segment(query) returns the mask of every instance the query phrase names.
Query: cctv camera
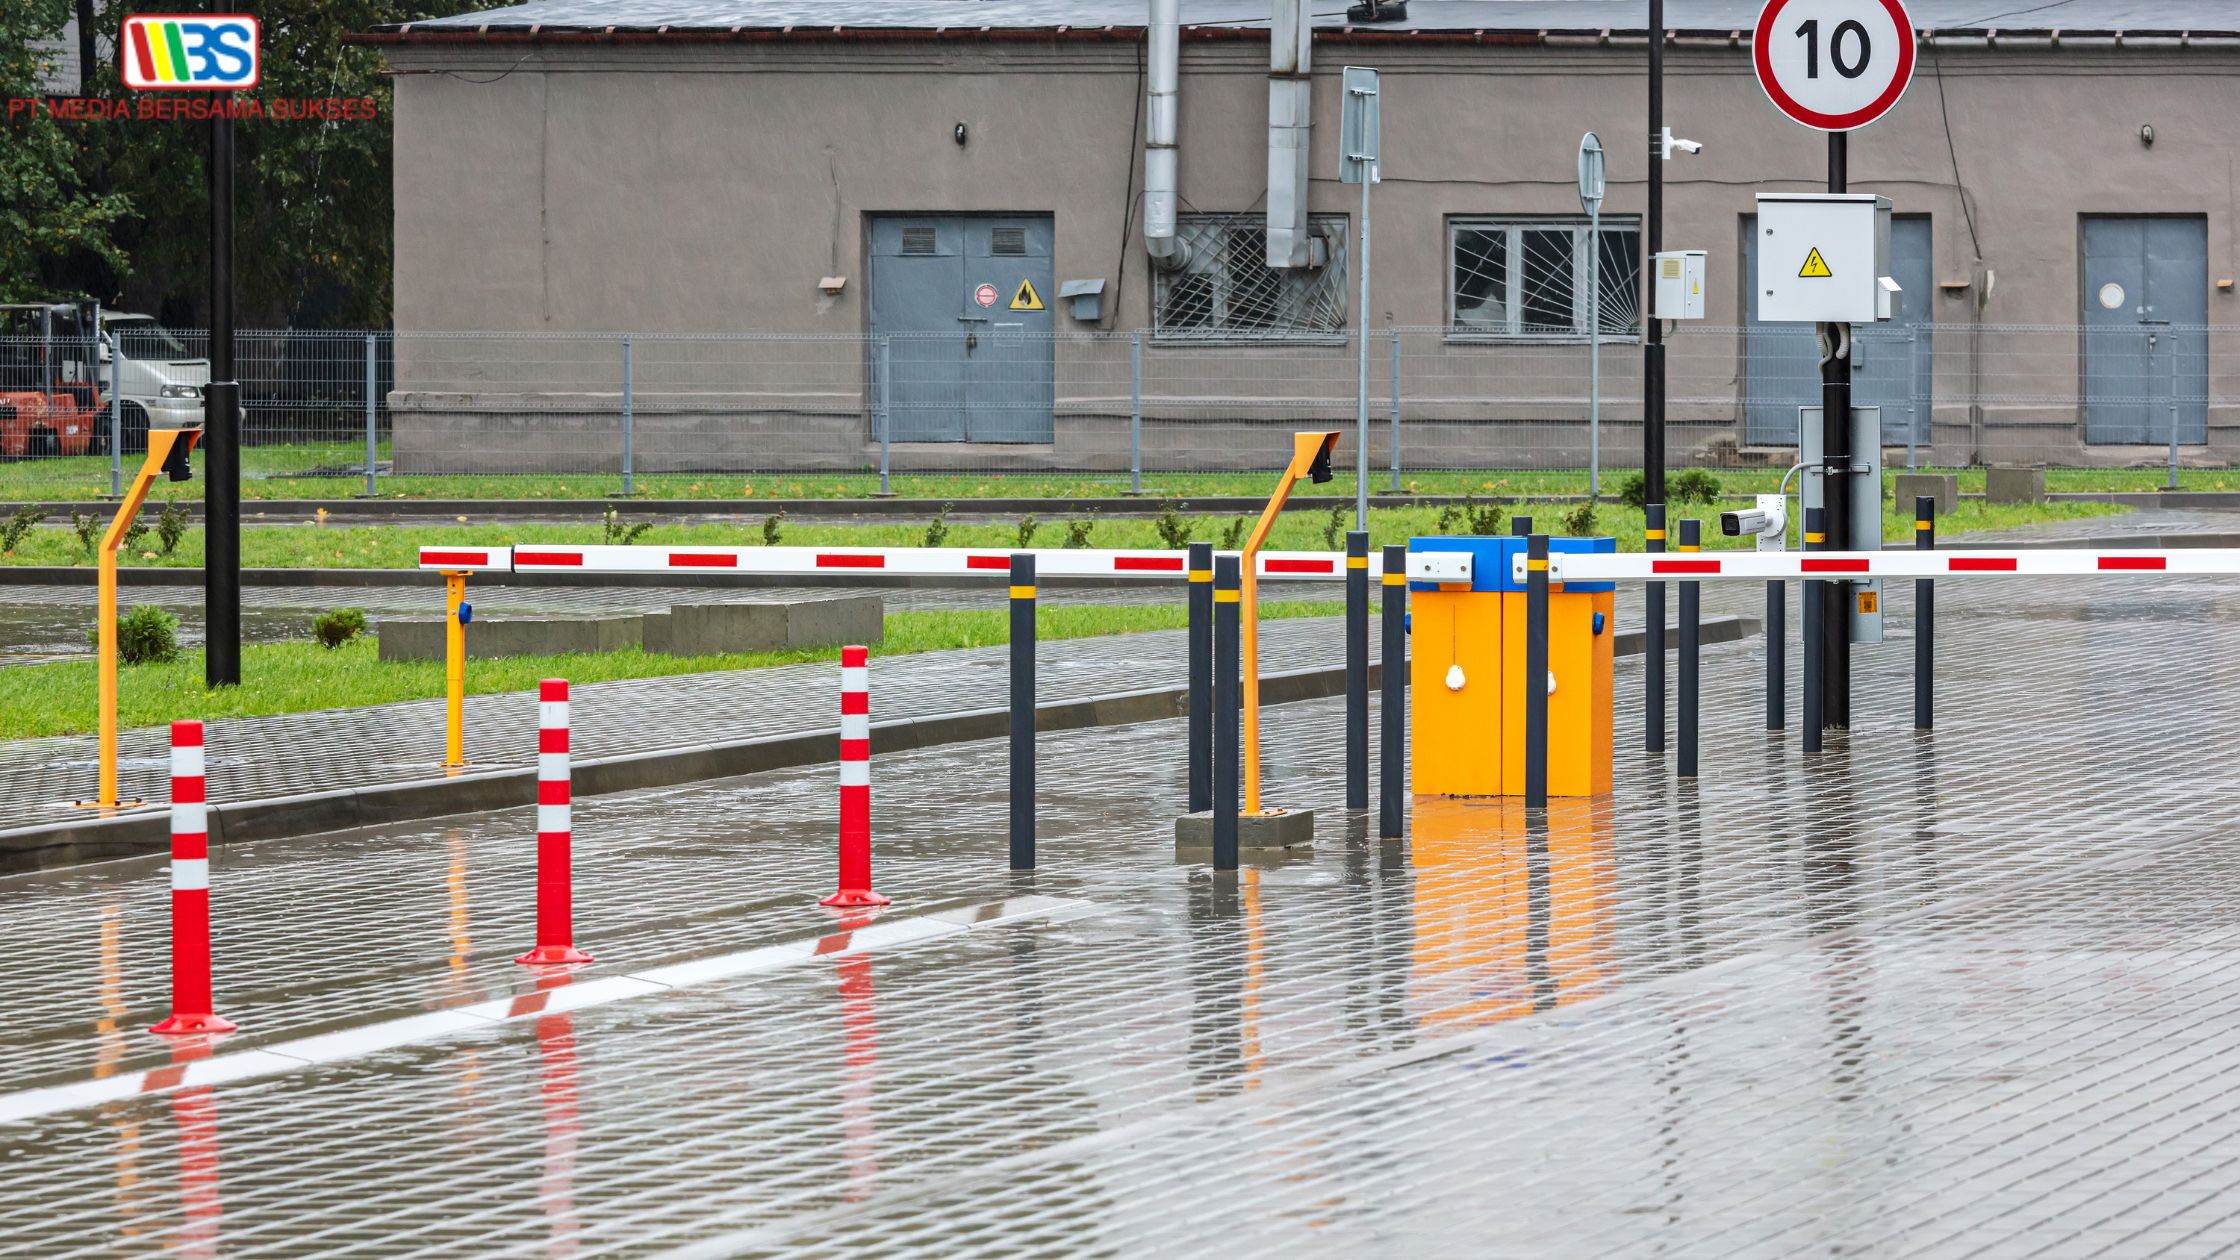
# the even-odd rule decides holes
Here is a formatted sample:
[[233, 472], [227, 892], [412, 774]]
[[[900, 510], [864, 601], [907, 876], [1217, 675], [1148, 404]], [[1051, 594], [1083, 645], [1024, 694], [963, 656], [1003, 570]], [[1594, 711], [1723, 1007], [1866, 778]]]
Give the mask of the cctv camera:
[[1731, 537], [1749, 536], [1756, 538], [1758, 550], [1780, 550], [1784, 546], [1786, 535], [1786, 501], [1781, 494], [1757, 495], [1754, 509], [1720, 513], [1721, 534]]
[[1700, 142], [1686, 139], [1674, 138], [1672, 142], [1673, 146], [1684, 152], [1691, 154], [1700, 153], [1703, 147]]

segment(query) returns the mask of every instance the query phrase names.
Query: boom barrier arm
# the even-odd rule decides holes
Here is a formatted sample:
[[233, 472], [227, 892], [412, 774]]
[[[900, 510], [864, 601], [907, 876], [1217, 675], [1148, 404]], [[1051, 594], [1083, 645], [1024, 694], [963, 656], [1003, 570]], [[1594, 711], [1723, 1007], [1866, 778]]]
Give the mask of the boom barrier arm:
[[[1935, 578], [1981, 576], [2081, 576], [2146, 573], [2240, 576], [2240, 548], [2182, 548], [2148, 551], [2057, 549], [2012, 551], [1738, 552], [1723, 555], [1561, 554], [1549, 557], [1551, 582], [1653, 581], [1667, 579], [1760, 581], [1807, 578], [1830, 580], [1849, 578]], [[1522, 559], [1515, 565], [1516, 580], [1523, 581]]]

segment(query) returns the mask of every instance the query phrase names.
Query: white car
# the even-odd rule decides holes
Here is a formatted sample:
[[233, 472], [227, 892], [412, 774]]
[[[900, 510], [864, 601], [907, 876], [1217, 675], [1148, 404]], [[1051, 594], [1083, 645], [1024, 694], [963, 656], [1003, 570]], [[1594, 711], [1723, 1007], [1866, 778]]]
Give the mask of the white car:
[[152, 421], [160, 427], [186, 427], [203, 416], [203, 389], [210, 379], [209, 360], [196, 355], [150, 316], [103, 311], [100, 324], [107, 337], [100, 349], [101, 383], [105, 392], [112, 377], [110, 344], [120, 348], [123, 362], [115, 370], [124, 451], [145, 450], [147, 428]]

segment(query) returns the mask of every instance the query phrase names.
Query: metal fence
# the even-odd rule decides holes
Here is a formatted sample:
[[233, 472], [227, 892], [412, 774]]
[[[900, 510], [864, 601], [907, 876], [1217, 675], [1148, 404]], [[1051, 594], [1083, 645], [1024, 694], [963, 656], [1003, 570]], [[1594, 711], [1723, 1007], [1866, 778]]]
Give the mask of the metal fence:
[[[1302, 341], [1171, 339], [1152, 333], [1016, 335], [996, 329], [975, 334], [888, 336], [314, 332], [250, 330], [237, 334], [246, 478], [288, 483], [276, 497], [395, 493], [460, 494], [738, 493], [762, 476], [779, 491], [808, 476], [870, 491], [904, 474], [1072, 472], [1140, 487], [1145, 474], [1275, 468], [1289, 449], [1281, 433], [1301, 426], [1342, 428], [1341, 466], [1355, 462], [1356, 366], [1351, 334]], [[2240, 326], [2081, 327], [1914, 323], [1861, 329], [1854, 347], [1856, 402], [1880, 407], [1890, 466], [2232, 467], [2240, 450], [2233, 362]], [[1372, 330], [1368, 463], [1384, 488], [1439, 470], [1586, 468], [1590, 456], [1585, 339], [1504, 339], [1466, 328]], [[131, 339], [87, 368], [87, 350], [0, 338], [0, 500], [113, 493], [164, 386], [200, 386], [206, 337], [173, 332], [168, 342]], [[1667, 339], [1667, 444], [1671, 462], [1726, 467], [1784, 466], [1792, 456], [1798, 408], [1819, 403], [1820, 353], [1808, 328], [1679, 325]], [[1642, 356], [1634, 339], [1609, 337], [1602, 346], [1599, 465], [1615, 470], [1639, 466]]]

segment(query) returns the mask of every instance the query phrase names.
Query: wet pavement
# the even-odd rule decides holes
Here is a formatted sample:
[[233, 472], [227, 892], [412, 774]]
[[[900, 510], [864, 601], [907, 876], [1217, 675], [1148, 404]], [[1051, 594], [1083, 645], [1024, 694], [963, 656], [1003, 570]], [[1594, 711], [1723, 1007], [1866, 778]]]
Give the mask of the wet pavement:
[[[508, 958], [531, 938], [529, 810], [220, 850], [213, 858], [221, 1011], [245, 1025], [204, 1060], [215, 1071], [309, 1035], [497, 1002], [516, 1019], [453, 1019], [413, 1040], [369, 1031], [237, 1083], [169, 1090], [0, 1123], [0, 1237], [31, 1254], [993, 1256], [1373, 1256], [2216, 1255], [2240, 1248], [2240, 860], [2230, 843], [2240, 805], [2214, 778], [2240, 748], [2240, 579], [1948, 583], [1940, 593], [1939, 729], [1912, 733], [1907, 637], [1856, 653], [1856, 729], [1807, 765], [1795, 736], [1764, 733], [1756, 642], [1706, 650], [1703, 777], [1683, 785], [1625, 738], [1610, 799], [1559, 803], [1538, 826], [1504, 805], [1420, 802], [1405, 843], [1381, 844], [1341, 809], [1338, 703], [1288, 705], [1270, 714], [1269, 799], [1324, 810], [1313, 856], [1222, 880], [1172, 861], [1170, 820], [1183, 795], [1177, 723], [1070, 732], [1041, 741], [1041, 871], [1005, 873], [1001, 742], [874, 757], [878, 884], [897, 905], [847, 919], [809, 904], [830, 885], [834, 787], [829, 767], [585, 801], [577, 807], [578, 941], [600, 961], [540, 995]], [[140, 1030], [164, 1013], [165, 879], [155, 861], [0, 880], [0, 1112], [25, 1089], [161, 1069], [175, 1052]], [[1639, 662], [1620, 662], [1620, 732], [1639, 732]], [[749, 949], [775, 960], [751, 973], [716, 964]], [[699, 983], [675, 963], [715, 958]]]

